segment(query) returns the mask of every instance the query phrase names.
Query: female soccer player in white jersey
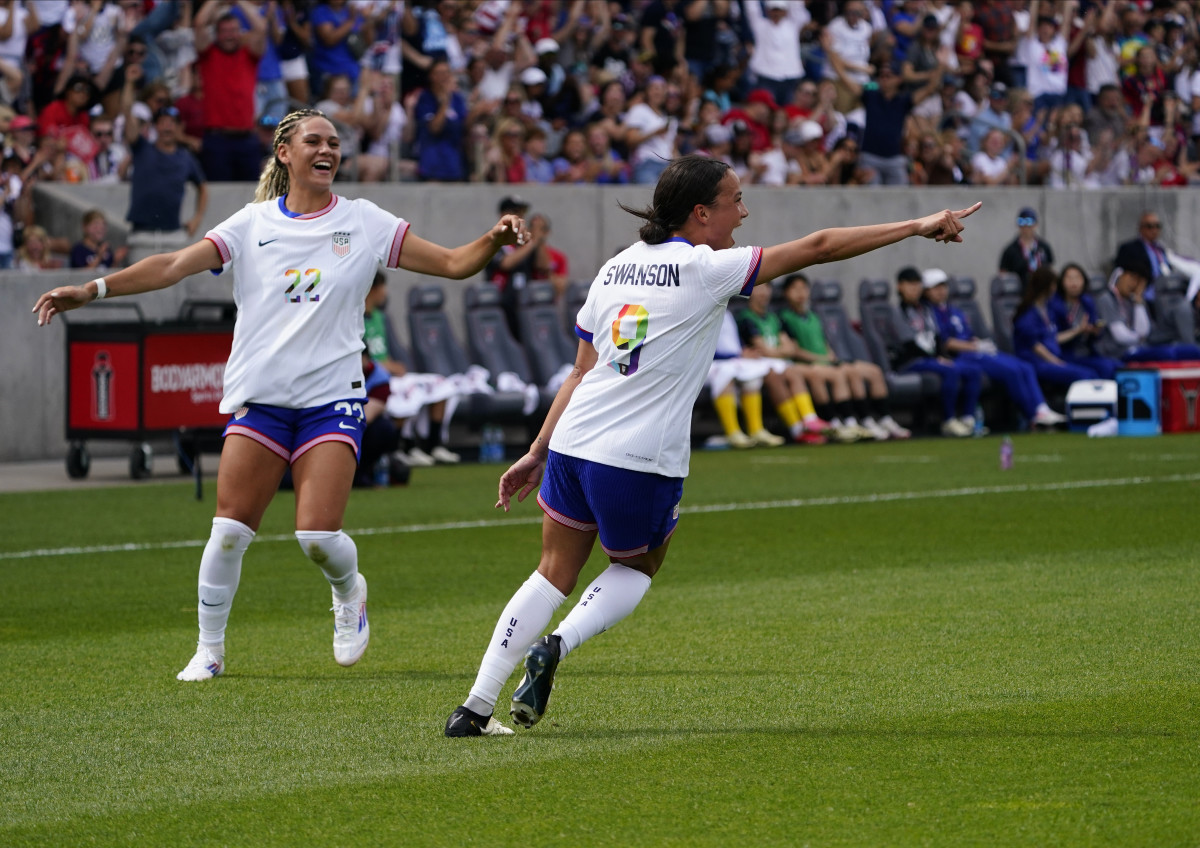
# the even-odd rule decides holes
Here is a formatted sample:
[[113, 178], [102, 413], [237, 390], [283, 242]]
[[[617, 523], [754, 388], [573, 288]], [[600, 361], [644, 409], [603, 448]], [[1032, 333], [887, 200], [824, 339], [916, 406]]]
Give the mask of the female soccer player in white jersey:
[[[611, 259], [597, 275], [576, 321], [581, 341], [574, 370], [561, 388], [530, 451], [501, 476], [497, 506], [508, 510], [513, 494], [521, 502], [540, 482], [539, 503], [544, 510], [541, 563], [502, 611], [468, 699], [448, 717], [444, 733], [450, 737], [511, 734], [492, 714], [501, 689], [522, 656], [526, 673], [513, 695], [511, 714], [516, 722], [530, 728], [544, 715], [558, 662], [585, 641], [617, 623], [636, 608], [664, 560], [678, 518], [682, 484], [688, 471], [690, 411], [709, 369], [726, 304], [734, 294], [748, 294], [755, 285], [812, 265], [850, 258], [916, 235], [946, 243], [962, 241], [963, 220], [981, 205], [904, 222], [824, 230], [772, 247], [734, 247], [733, 232], [748, 214], [737, 175], [720, 160], [688, 155], [673, 161], [659, 178], [649, 210], [626, 209], [644, 220], [640, 241]], [[612, 564], [585, 589], [579, 602], [551, 635], [540, 637], [556, 609], [572, 591], [597, 538]]]
[[365, 395], [361, 361], [364, 299], [379, 266], [460, 279], [479, 273], [501, 246], [525, 241], [524, 222], [507, 214], [488, 232], [472, 242], [450, 250], [411, 234], [408, 222], [363, 199], [348, 200], [331, 192], [342, 153], [334, 125], [319, 111], [304, 109], [289, 114], [276, 128], [273, 159], [264, 168], [254, 201], [208, 232], [202, 241], [175, 252], [153, 256], [81, 286], [60, 286], [42, 295], [33, 308], [43, 325], [55, 315], [104, 297], [160, 290], [199, 272], [231, 269], [238, 314], [220, 409], [231, 414], [218, 475], [216, 516], [199, 570], [199, 643], [194, 657], [178, 675], [179, 680], [200, 681], [220, 675], [225, 669], [224, 634], [244, 555], [287, 468], [291, 465], [296, 495], [296, 536], [305, 554], [319, 566], [332, 586], [335, 660], [346, 667], [358, 661], [368, 645], [367, 582], [358, 572], [355, 543], [341, 530], [361, 444]]

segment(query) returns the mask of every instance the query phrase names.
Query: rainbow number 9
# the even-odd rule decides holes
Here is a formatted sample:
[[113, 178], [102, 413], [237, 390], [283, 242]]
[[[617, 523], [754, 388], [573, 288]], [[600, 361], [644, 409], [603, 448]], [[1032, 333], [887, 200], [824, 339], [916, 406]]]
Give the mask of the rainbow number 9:
[[648, 335], [649, 313], [643, 306], [635, 304], [625, 304], [612, 324], [612, 336], [614, 345], [620, 350], [629, 351], [629, 356], [616, 359], [608, 364], [621, 375], [628, 376], [636, 372], [639, 365], [641, 349]]

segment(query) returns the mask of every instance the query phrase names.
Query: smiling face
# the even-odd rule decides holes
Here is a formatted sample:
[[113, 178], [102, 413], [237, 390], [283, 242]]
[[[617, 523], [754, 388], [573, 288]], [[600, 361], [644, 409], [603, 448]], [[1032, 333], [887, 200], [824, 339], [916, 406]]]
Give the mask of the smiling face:
[[738, 175], [730, 168], [719, 182], [717, 196], [713, 203], [704, 207], [706, 211], [708, 228], [705, 243], [714, 250], [729, 248], [734, 245], [733, 231], [740, 226], [742, 221], [749, 213], [742, 199], [742, 190]]
[[288, 169], [289, 182], [292, 187], [320, 191], [329, 191], [341, 159], [340, 141], [331, 122], [324, 117], [312, 116], [300, 122], [287, 142], [280, 144], [277, 149], [277, 157]]

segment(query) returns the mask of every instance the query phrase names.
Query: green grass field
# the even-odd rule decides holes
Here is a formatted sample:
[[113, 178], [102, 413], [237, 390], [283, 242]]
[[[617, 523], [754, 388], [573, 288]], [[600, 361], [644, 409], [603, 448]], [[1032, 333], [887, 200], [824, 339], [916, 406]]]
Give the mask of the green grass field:
[[745, 845], [1196, 845], [1200, 840], [1200, 544], [1197, 532], [1200, 436], [1098, 440], [1050, 434], [1017, 437], [1014, 469], [998, 470], [998, 438], [694, 455], [681, 524], [665, 568], [636, 614], [575, 652], [562, 666], [546, 721], [513, 737], [447, 741], [442, 722], [465, 695], [499, 610], [538, 560], [540, 511], [529, 501], [507, 516], [492, 510], [498, 465], [418, 470], [410, 487], [353, 494], [347, 521], [371, 587], [372, 646], [351, 670], [333, 664], [328, 586], [291, 537], [292, 497], [280, 495], [248, 555], [229, 630], [227, 674], [206, 684], [179, 684], [174, 678], [195, 647], [195, 574], [213, 503], [193, 501], [187, 481], [0, 497], [0, 845], [712, 846]]

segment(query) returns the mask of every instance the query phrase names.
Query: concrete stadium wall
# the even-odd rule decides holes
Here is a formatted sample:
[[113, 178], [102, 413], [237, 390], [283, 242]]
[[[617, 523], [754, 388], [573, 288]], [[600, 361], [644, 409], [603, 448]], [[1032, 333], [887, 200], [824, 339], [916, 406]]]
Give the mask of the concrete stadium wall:
[[[1014, 236], [1016, 211], [1026, 205], [1038, 210], [1042, 235], [1054, 249], [1057, 265], [1076, 260], [1093, 272], [1106, 270], [1119, 242], [1134, 237], [1139, 214], [1149, 207], [1163, 217], [1165, 241], [1183, 254], [1200, 255], [1200, 191], [1119, 189], [1100, 192], [1053, 191], [1031, 188], [993, 189], [778, 189], [747, 187], [745, 194], [750, 216], [736, 234], [739, 243], [770, 245], [825, 227], [907, 219], [944, 208], [960, 208], [982, 199], [985, 206], [969, 220], [964, 245], [943, 245], [912, 239], [881, 251], [809, 270], [814, 278], [841, 280], [849, 313], [857, 316], [857, 282], [867, 278], [892, 278], [901, 266], [940, 267], [952, 275], [974, 276], [984, 293], [1004, 247]], [[0, 319], [0, 461], [58, 458], [64, 454], [64, 332], [58, 320], [49, 328], [38, 328], [29, 310], [38, 295], [56, 284], [82, 282], [91, 278], [76, 271], [55, 272], [0, 272], [5, 307]], [[648, 187], [544, 186], [522, 185], [518, 192], [553, 222], [552, 243], [569, 255], [572, 279], [588, 280], [607, 257], [636, 239], [638, 221], [617, 207], [618, 200], [636, 208], [649, 203], [651, 191]], [[411, 221], [415, 234], [450, 246], [475, 238], [494, 223], [499, 198], [514, 192], [505, 186], [412, 184], [360, 185], [346, 183], [337, 188], [344, 195], [365, 197]], [[39, 186], [36, 201], [38, 221], [54, 234], [79, 238], [81, 212], [97, 206], [109, 213], [111, 240], [118, 244], [125, 234], [123, 217], [128, 207], [128, 186]], [[148, 321], [174, 318], [185, 299], [230, 300], [230, 282], [208, 273], [187, 279], [180, 286], [114, 304], [137, 303]], [[445, 286], [452, 323], [461, 328], [462, 299], [457, 292], [463, 284], [392, 271], [388, 310], [401, 337], [408, 336], [404, 308], [409, 287], [435, 281]], [[225, 219], [251, 199], [251, 187], [244, 184], [213, 184], [203, 230]], [[102, 318], [99, 309], [74, 313], [78, 321]], [[185, 201], [185, 213], [193, 208], [191, 195]]]

